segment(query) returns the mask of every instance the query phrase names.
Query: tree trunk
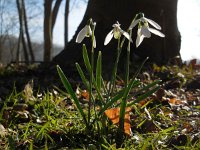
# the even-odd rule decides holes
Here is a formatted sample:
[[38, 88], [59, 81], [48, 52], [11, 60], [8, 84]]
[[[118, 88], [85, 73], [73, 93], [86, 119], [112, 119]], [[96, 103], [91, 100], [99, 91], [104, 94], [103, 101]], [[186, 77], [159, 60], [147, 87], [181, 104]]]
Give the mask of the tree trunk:
[[54, 28], [57, 16], [60, 6], [60, 5], [62, 1], [63, 0], [56, 0], [54, 7], [52, 11], [52, 21], [51, 30], [53, 34], [53, 28]]
[[48, 60], [49, 62], [51, 58], [52, 42], [52, 36], [51, 32], [52, 34], [51, 25], [52, 25], [51, 22], [52, 18], [51, 11], [52, 4], [52, 0], [45, 0], [44, 5], [44, 54], [43, 58], [44, 56], [44, 61], [48, 62]]
[[44, 5], [44, 61], [49, 62], [51, 60], [52, 46], [52, 36], [53, 30], [56, 20], [60, 5], [62, 1], [63, 0], [56, 0], [55, 4], [52, 10], [52, 6], [53, 0], [45, 0]]
[[[27, 49], [26, 44], [25, 38], [24, 35], [23, 20], [24, 22], [23, 18], [24, 19], [23, 15], [24, 17], [23, 11], [21, 6], [22, 6], [19, 0], [16, 0], [17, 7], [18, 11], [19, 18], [20, 28], [19, 44], [19, 46], [22, 41], [23, 50], [24, 52], [25, 62], [28, 63], [29, 63], [29, 58]], [[17, 51], [19, 51], [18, 49]]]
[[22, 7], [22, 9], [24, 16], [23, 14], [24, 20], [24, 24], [25, 32], [27, 39], [27, 43], [31, 58], [32, 63], [34, 60], [35, 62], [35, 57], [33, 52], [32, 45], [29, 33], [28, 28], [27, 18], [26, 14], [26, 10], [24, 0], [22, 0], [22, 5], [21, 3]]
[[[137, 49], [135, 45], [136, 35], [136, 29], [133, 30], [133, 43], [131, 47], [132, 53], [136, 54], [142, 59], [149, 57], [151, 62], [152, 61], [158, 64], [165, 64], [178, 55], [180, 55], [180, 34], [177, 27], [177, 0], [89, 0], [87, 8], [84, 17], [77, 30], [72, 40], [68, 43], [64, 50], [53, 59], [54, 62], [63, 66], [73, 64], [76, 62], [81, 62], [82, 58], [82, 52], [81, 50], [82, 44], [75, 43], [76, 36], [79, 32], [86, 24], [89, 18], [92, 18], [97, 24], [95, 31], [95, 34], [97, 42], [97, 46], [96, 50], [101, 50], [103, 57], [103, 63], [104, 67], [112, 66], [115, 56], [117, 44], [116, 40], [113, 40], [106, 46], [103, 45], [105, 37], [112, 28], [112, 26], [117, 20], [121, 24], [121, 28], [126, 31], [136, 13], [143, 12], [146, 17], [151, 19], [157, 22], [162, 27], [162, 31], [166, 36], [165, 38], [161, 38], [153, 34], [150, 39], [145, 39]], [[83, 42], [89, 49], [91, 45], [89, 39], [85, 38]], [[126, 49], [126, 44], [125, 42], [124, 49]], [[122, 66], [124, 64], [121, 62]], [[122, 56], [123, 59], [123, 53]]]
[[65, 48], [68, 42], [68, 27], [69, 13], [69, 6], [70, 0], [66, 0], [65, 9], [64, 25], [64, 46]]

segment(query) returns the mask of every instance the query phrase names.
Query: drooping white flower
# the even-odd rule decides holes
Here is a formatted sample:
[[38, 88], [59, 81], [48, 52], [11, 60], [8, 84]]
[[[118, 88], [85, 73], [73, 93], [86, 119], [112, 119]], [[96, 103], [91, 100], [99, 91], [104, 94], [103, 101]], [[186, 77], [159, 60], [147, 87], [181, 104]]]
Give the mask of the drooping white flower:
[[150, 26], [144, 25], [138, 28], [136, 43], [136, 47], [138, 47], [141, 43], [145, 37], [148, 38], [152, 37], [151, 36], [151, 33], [155, 33], [153, 34], [157, 35], [161, 37], [165, 37], [165, 35], [159, 31], [155, 29], [148, 27]]
[[76, 40], [77, 43], [81, 43], [85, 37], [90, 37], [92, 34], [92, 29], [91, 31], [90, 25], [86, 25], [78, 34]]
[[152, 37], [151, 36], [151, 33], [155, 33], [153, 34], [157, 35], [161, 37], [165, 37], [165, 35], [159, 31], [155, 29], [149, 27], [149, 26], [144, 25], [140, 27], [138, 27], [137, 36], [136, 43], [136, 47], [138, 47], [142, 42], [145, 37], [148, 38]]
[[[76, 43], [81, 43], [85, 37], [92, 37], [92, 30], [90, 26], [90, 24], [87, 24], [78, 34], [76, 39]], [[96, 40], [94, 35], [93, 43], [93, 47], [96, 48]], [[93, 26], [97, 25], [95, 24], [97, 23], [93, 23]]]
[[142, 17], [136, 20], [130, 25], [129, 29], [133, 29], [137, 24], [141, 22], [145, 24], [145, 23], [149, 24], [148, 23], [155, 27], [156, 29], [161, 30], [161, 28], [159, 24], [152, 20], [145, 17], [144, 18], [144, 14], [141, 15]]
[[120, 26], [119, 22], [115, 22], [117, 23], [113, 24], [112, 28], [113, 26], [113, 28], [107, 35], [104, 42], [104, 45], [106, 45], [110, 42], [113, 37], [116, 39], [118, 39], [122, 36], [120, 35], [124, 35], [128, 40], [132, 42], [132, 40], [129, 34], [121, 29]]
[[[156, 35], [160, 36], [160, 37], [165, 37], [165, 35], [159, 31], [158, 30], [161, 30], [161, 28], [160, 25], [157, 24], [156, 22], [150, 19], [144, 17], [144, 14], [141, 14], [142, 17], [134, 21], [130, 26], [129, 28], [130, 30], [133, 29], [138, 24], [137, 39], [136, 39], [136, 47], [138, 47], [146, 36], [146, 38], [150, 38], [151, 37], [151, 33], [155, 34]], [[149, 24], [151, 24], [153, 27], [155, 27], [156, 29], [154, 29], [149, 27]], [[155, 30], [158, 29], [158, 30]]]

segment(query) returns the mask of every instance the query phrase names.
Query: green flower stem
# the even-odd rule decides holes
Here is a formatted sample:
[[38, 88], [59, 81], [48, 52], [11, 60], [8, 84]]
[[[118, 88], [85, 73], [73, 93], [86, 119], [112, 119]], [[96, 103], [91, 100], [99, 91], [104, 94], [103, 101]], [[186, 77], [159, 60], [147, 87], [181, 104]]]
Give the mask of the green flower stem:
[[119, 60], [121, 52], [120, 39], [119, 37], [118, 42], [117, 53], [117, 57], [115, 61], [114, 68], [113, 69], [111, 82], [109, 88], [109, 96], [112, 96], [115, 88], [115, 82], [117, 73], [118, 65]]
[[139, 15], [142, 13], [137, 13], [139, 14], [136, 14], [129, 27], [129, 30], [131, 26], [134, 22], [138, 16]]
[[[126, 108], [127, 102], [128, 92], [129, 94], [128, 90], [126, 93], [125, 91], [120, 105], [120, 113], [119, 124], [118, 135], [123, 135], [124, 130], [124, 120]], [[128, 86], [130, 86], [129, 83], [129, 73], [130, 57], [130, 41], [129, 41], [127, 49], [127, 53], [126, 66], [125, 81], [125, 89], [128, 89]], [[120, 143], [120, 146], [123, 141], [123, 136], [119, 139], [119, 145]], [[132, 30], [130, 30], [130, 38], [132, 35]]]
[[[91, 107], [93, 99], [92, 100], [93, 95], [92, 97], [92, 92], [93, 78], [94, 74], [93, 76], [94, 64], [94, 44], [93, 46], [94, 38], [94, 27], [92, 30], [92, 39], [91, 37], [92, 41], [91, 56], [91, 67], [90, 74], [89, 89], [89, 95], [88, 110], [88, 124], [90, 124], [91, 112]], [[93, 105], [95, 105], [94, 103]]]
[[[123, 131], [124, 125], [124, 121], [125, 111], [127, 103], [127, 95], [124, 95], [121, 103], [120, 110], [120, 118], [119, 123], [120, 121], [119, 125], [119, 129]], [[129, 69], [130, 65], [129, 67], [130, 63], [130, 43], [131, 43], [129, 39], [127, 50], [127, 54], [126, 65], [125, 82], [125, 88], [128, 88], [129, 80], [129, 73], [130, 67]], [[138, 15], [136, 15], [131, 24], [134, 22]], [[132, 37], [132, 30], [130, 30], [130, 37]], [[123, 46], [124, 40], [123, 40], [121, 44], [121, 48]]]
[[[126, 66], [126, 70], [125, 79], [125, 85], [126, 87], [129, 81], [129, 74], [130, 60], [130, 42], [131, 44], [130, 40], [128, 43], [127, 52]], [[130, 30], [130, 38], [132, 35], [132, 30]]]
[[[117, 143], [117, 146], [121, 146], [121, 145], [123, 142], [123, 138], [122, 134], [123, 136], [124, 126], [124, 120], [125, 114], [127, 103], [127, 99], [129, 91], [130, 90], [127, 90], [127, 93], [125, 92], [120, 105], [120, 110], [119, 125], [118, 133], [116, 134], [121, 135], [121, 138], [119, 139], [119, 143]], [[130, 89], [128, 87], [128, 86], [132, 87], [132, 84], [129, 85], [129, 73], [130, 57], [130, 41], [129, 41], [127, 49], [127, 53], [126, 66], [125, 81], [125, 89]], [[121, 43], [120, 48], [122, 49], [125, 39], [125, 37], [124, 37]], [[132, 37], [132, 30], [127, 29], [130, 31], [130, 37]], [[136, 15], [131, 24], [134, 22], [138, 15]]]

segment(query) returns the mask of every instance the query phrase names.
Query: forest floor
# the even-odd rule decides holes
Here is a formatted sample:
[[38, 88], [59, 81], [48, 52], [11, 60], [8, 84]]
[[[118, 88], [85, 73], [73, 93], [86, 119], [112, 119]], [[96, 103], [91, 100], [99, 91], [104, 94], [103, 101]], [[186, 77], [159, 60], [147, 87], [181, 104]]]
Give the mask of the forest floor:
[[[107, 135], [99, 141], [95, 130], [93, 134], [88, 136], [85, 125], [79, 117], [75, 106], [67, 95], [64, 89], [57, 72], [54, 67], [46, 69], [42, 68], [38, 69], [36, 64], [27, 66], [23, 65], [19, 66], [12, 64], [4, 67], [0, 67], [0, 149], [73, 149], [77, 148], [88, 149], [115, 149], [117, 141], [116, 138], [116, 126], [111, 123], [106, 127]], [[127, 149], [200, 149], [200, 69], [199, 65], [195, 64], [179, 66], [158, 66], [154, 64], [150, 67], [141, 71], [137, 78], [145, 85], [159, 79], [161, 80], [160, 87], [155, 93], [136, 104], [131, 109], [130, 120], [130, 124], [133, 134], [126, 137], [123, 147]], [[84, 92], [85, 90], [79, 78], [75, 76], [71, 76], [69, 80], [72, 85], [83, 108], [87, 108], [87, 96]], [[124, 84], [123, 80], [119, 78], [115, 83], [119, 88], [123, 88]]]

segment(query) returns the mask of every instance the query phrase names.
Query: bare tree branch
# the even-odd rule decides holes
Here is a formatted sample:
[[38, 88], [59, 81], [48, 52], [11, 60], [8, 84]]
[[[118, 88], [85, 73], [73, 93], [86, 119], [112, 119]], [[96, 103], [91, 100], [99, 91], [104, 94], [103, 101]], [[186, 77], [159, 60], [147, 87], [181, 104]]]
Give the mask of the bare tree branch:
[[28, 29], [28, 25], [27, 21], [26, 10], [24, 0], [22, 0], [22, 8], [23, 12], [24, 16], [23, 14], [24, 20], [24, 26], [27, 39], [27, 42], [31, 57], [31, 61], [35, 61], [35, 59], [33, 51], [30, 37]]
[[[19, 17], [20, 29], [19, 43], [22, 42], [23, 49], [24, 53], [25, 61], [28, 62], [29, 62], [28, 51], [27, 53], [26, 42], [24, 36], [23, 21], [24, 17], [22, 16], [24, 15], [23, 12], [21, 5], [20, 0], [16, 0], [17, 8]], [[17, 57], [19, 58], [18, 55]], [[17, 51], [19, 51], [18, 49]], [[19, 47], [20, 49], [20, 46]]]
[[55, 4], [53, 8], [52, 15], [52, 24], [51, 29], [53, 33], [53, 29], [55, 25], [56, 20], [58, 13], [62, 0], [56, 0]]

